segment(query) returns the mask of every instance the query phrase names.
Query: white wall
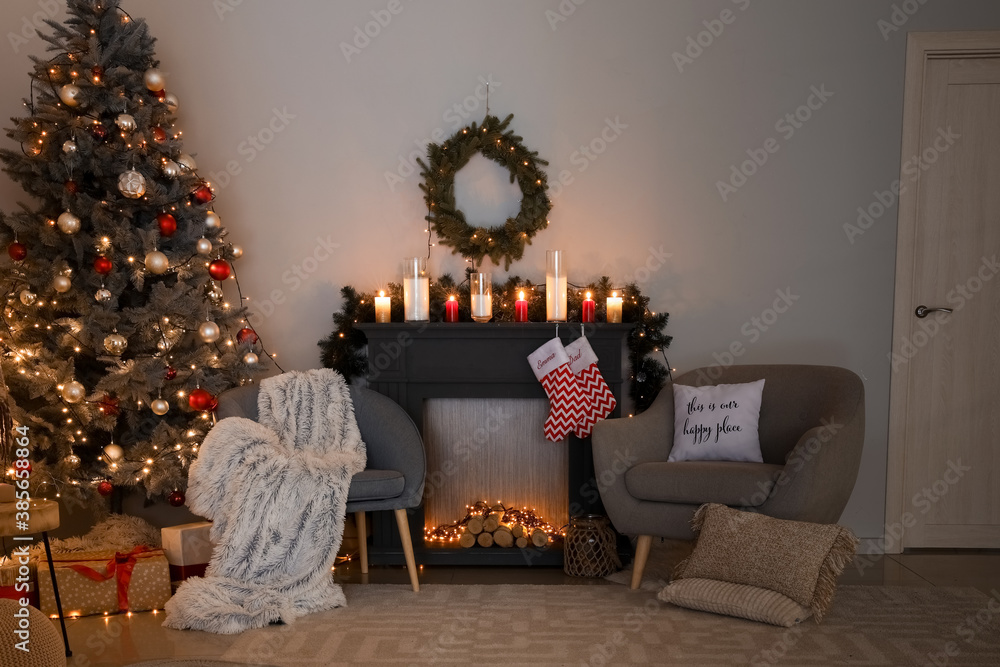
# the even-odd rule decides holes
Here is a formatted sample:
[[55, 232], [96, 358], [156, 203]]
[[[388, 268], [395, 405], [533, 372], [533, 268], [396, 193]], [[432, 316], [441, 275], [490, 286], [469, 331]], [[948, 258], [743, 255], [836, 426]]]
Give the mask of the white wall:
[[[400, 1], [398, 14], [348, 62], [340, 46], [391, 4], [388, 0], [266, 2], [262, 0], [131, 0], [124, 9], [149, 21], [170, 90], [179, 95], [186, 143], [205, 174], [221, 173], [231, 160], [242, 172], [228, 179], [214, 178], [223, 222], [248, 252], [238, 266], [243, 287], [256, 304], [276, 292], [283, 300], [258, 328], [287, 370], [318, 365], [316, 341], [329, 332], [343, 284], [368, 289], [397, 278], [399, 259], [425, 250], [423, 204], [415, 173], [393, 190], [384, 176], [437, 129], [455, 130], [451, 108], [476, 92], [481, 78], [492, 78], [491, 111], [501, 117], [511, 111], [524, 142], [550, 161], [550, 182], [565, 169], [574, 181], [556, 195], [551, 226], [512, 270], [527, 278], [542, 279], [545, 248], [562, 248], [571, 260], [571, 281], [585, 282], [605, 274], [622, 281], [647, 262], [651, 248], [671, 254], [643, 283], [655, 309], [671, 312], [671, 363], [681, 371], [718, 362], [734, 342], [744, 345], [738, 363], [802, 362], [841, 365], [863, 375], [868, 393], [868, 438], [859, 483], [843, 520], [862, 536], [880, 536], [883, 519], [895, 228], [895, 206], [852, 244], [842, 228], [898, 177], [903, 63], [906, 30], [1000, 29], [1000, 4], [989, 0], [898, 0], [915, 13], [900, 30], [883, 35], [877, 22], [892, 20], [891, 0], [452, 0]], [[0, 47], [0, 117], [21, 114], [20, 99], [28, 90], [29, 53], [43, 52], [37, 36], [15, 50], [8, 37]], [[715, 184], [773, 136], [780, 149], [724, 203]], [[697, 58], [679, 71], [672, 57], [725, 9], [732, 21]], [[790, 139], [774, 123], [806, 102], [814, 86], [834, 93]], [[6, 0], [0, 7], [0, 25], [11, 32], [56, 0]], [[599, 137], [609, 118], [622, 124], [620, 135], [592, 163], [576, 151]], [[259, 153], [243, 142], [271, 124], [276, 109], [289, 116], [271, 142]], [[764, 331], [751, 318], [768, 317], [778, 289], [791, 291], [795, 303]], [[338, 247], [302, 282], [292, 273], [328, 239]], [[434, 273], [461, 272], [462, 262], [437, 247], [431, 261]], [[2, 177], [0, 206], [9, 210], [23, 193]], [[473, 98], [471, 119], [480, 120], [485, 108]]]

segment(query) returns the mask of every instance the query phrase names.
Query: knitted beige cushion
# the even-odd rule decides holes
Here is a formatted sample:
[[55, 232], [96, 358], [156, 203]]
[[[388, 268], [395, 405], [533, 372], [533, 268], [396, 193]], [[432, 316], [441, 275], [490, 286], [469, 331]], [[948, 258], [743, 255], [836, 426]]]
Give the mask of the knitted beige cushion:
[[785, 627], [796, 625], [810, 616], [811, 611], [780, 593], [751, 586], [707, 579], [693, 578], [674, 581], [657, 594], [660, 600], [679, 606], [697, 610], [738, 617]]
[[778, 592], [810, 610], [818, 623], [832, 602], [838, 576], [853, 557], [858, 541], [851, 531], [838, 525], [826, 525], [777, 519], [759, 514], [736, 510], [720, 504], [705, 504], [695, 514], [691, 525], [699, 535], [695, 548], [690, 557], [677, 566], [674, 579], [702, 578], [752, 586]]
[[0, 653], [0, 667], [65, 667], [67, 663], [62, 638], [52, 621], [39, 610], [33, 607], [27, 607], [29, 614], [27, 621], [28, 629], [28, 652], [17, 649], [15, 645], [22, 641], [13, 632], [21, 626], [21, 619], [13, 616], [20, 608], [19, 603], [8, 599], [0, 599]]

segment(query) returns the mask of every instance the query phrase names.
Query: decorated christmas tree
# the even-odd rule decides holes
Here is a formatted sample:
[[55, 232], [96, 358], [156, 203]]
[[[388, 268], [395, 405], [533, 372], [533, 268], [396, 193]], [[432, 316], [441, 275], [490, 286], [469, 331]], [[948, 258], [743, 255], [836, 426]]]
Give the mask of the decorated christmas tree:
[[110, 495], [115, 487], [140, 487], [149, 495], [167, 495], [172, 504], [183, 504], [187, 468], [210, 426], [218, 392], [250, 380], [261, 368], [258, 336], [248, 324], [235, 279], [228, 300], [221, 283], [234, 275], [231, 262], [243, 255], [240, 247], [227, 242], [209, 184], [199, 176], [194, 159], [183, 151], [177, 121], [178, 100], [166, 87], [145, 21], [132, 19], [115, 0], [69, 0], [66, 25], [49, 21], [53, 34], [44, 35], [51, 58], [35, 58], [26, 118], [16, 118], [8, 134], [20, 148], [0, 152], [6, 171], [34, 200], [0, 219], [0, 240], [9, 256], [0, 267], [0, 283], [6, 292], [0, 341], [13, 421], [27, 429], [32, 455], [31, 481], [36, 494]]

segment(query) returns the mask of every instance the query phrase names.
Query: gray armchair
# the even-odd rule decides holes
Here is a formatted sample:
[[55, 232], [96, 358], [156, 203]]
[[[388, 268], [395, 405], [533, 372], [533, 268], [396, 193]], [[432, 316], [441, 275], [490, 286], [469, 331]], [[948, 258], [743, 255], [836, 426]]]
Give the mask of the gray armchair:
[[854, 488], [864, 442], [864, 385], [855, 373], [838, 367], [795, 365], [763, 365], [701, 368], [674, 379], [678, 385], [698, 386], [750, 382], [765, 378], [759, 425], [763, 463], [716, 461], [668, 462], [674, 435], [674, 406], [672, 386], [665, 386], [649, 409], [633, 418], [607, 420], [596, 424], [592, 437], [596, 476], [606, 511], [619, 533], [638, 536], [631, 588], [638, 588], [653, 536], [687, 540], [694, 537], [690, 524], [694, 511], [704, 503], [719, 503], [784, 519], [826, 523], [837, 522]]
[[[410, 580], [414, 591], [420, 590], [406, 510], [418, 506], [422, 498], [426, 469], [425, 453], [420, 433], [404, 409], [387, 397], [366, 388], [351, 387], [350, 392], [361, 437], [366, 444], [367, 468], [352, 478], [345, 511], [355, 515], [361, 548], [361, 573], [368, 573], [366, 511], [394, 510]], [[246, 385], [220, 394], [216, 418], [241, 417], [256, 420], [258, 415], [257, 401], [258, 385]]]

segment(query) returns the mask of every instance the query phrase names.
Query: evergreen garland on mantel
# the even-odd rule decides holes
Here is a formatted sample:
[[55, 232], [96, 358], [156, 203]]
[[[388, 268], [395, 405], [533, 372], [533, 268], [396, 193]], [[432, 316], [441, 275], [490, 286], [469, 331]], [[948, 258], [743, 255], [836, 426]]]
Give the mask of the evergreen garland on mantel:
[[[654, 352], [664, 352], [673, 338], [664, 333], [669, 317], [669, 313], [653, 313], [648, 308], [649, 299], [633, 282], [620, 289], [613, 287], [608, 277], [603, 277], [598, 281], [582, 287], [573, 286], [568, 293], [569, 323], [579, 323], [582, 304], [586, 292], [590, 292], [596, 304], [596, 319], [598, 323], [606, 322], [606, 298], [616, 291], [623, 297], [622, 322], [636, 324], [627, 337], [631, 370], [630, 395], [635, 402], [637, 413], [646, 409], [653, 401], [669, 375], [668, 367], [652, 356]], [[319, 342], [323, 367], [336, 369], [349, 381], [354, 377], [367, 375], [366, 336], [355, 324], [375, 321], [374, 292], [360, 293], [350, 285], [341, 289], [343, 308], [332, 316], [336, 327], [330, 335]], [[504, 284], [493, 284], [493, 322], [514, 322], [514, 302], [522, 290], [528, 303], [528, 319], [532, 322], [546, 322], [545, 286], [512, 275]], [[438, 322], [444, 321], [444, 302], [454, 295], [459, 304], [459, 320], [466, 322], [472, 321], [468, 278], [458, 285], [448, 273], [430, 284], [430, 321]], [[391, 299], [391, 318], [393, 322], [404, 322], [402, 286], [391, 282], [385, 292]]]

